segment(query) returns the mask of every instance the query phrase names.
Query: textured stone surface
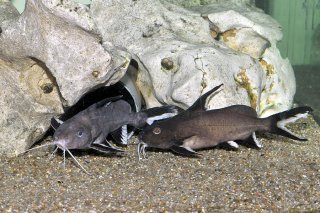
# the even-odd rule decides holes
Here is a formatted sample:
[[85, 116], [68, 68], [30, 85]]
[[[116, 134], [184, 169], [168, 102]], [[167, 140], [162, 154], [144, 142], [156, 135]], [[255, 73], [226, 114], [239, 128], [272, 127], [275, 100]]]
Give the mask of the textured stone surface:
[[295, 81], [292, 69], [287, 60], [283, 60], [275, 46], [282, 36], [278, 23], [273, 19], [255, 7], [247, 6], [248, 1], [239, 1], [235, 3], [231, 1], [216, 3], [218, 1], [194, 2], [188, 1], [184, 3], [180, 1], [152, 1], [148, 0], [134, 1], [124, 0], [120, 2], [112, 1], [93, 0], [90, 12], [97, 27], [104, 40], [127, 49], [137, 60], [140, 64], [140, 71], [137, 83], [149, 107], [166, 103], [173, 104], [186, 108], [203, 93], [220, 83], [226, 84], [221, 92], [209, 102], [209, 108], [217, 108], [223, 106], [240, 103], [250, 105], [255, 108], [263, 116], [290, 108], [295, 90]]
[[[62, 113], [62, 106], [71, 106], [85, 93], [97, 87], [116, 83], [124, 74], [132, 57], [139, 63], [137, 84], [145, 100], [147, 107], [157, 106], [163, 104], [173, 104], [185, 108], [191, 105], [199, 96], [218, 84], [224, 83], [223, 89], [208, 102], [209, 108], [218, 108], [233, 104], [241, 104], [252, 105], [262, 117], [291, 107], [295, 86], [295, 81], [290, 62], [282, 59], [276, 46], [282, 35], [277, 22], [253, 6], [253, 1], [247, 0], [224, 1], [214, 0], [203, 1], [125, 0], [118, 1], [108, 0], [93, 0], [90, 7], [68, 0], [27, 0], [26, 10], [20, 16], [8, 1], [2, 0], [0, 4], [0, 25], [1, 29], [0, 40], [1, 77], [2, 81], [1, 90], [7, 90], [0, 103], [3, 111], [0, 121], [4, 123], [11, 119], [13, 123], [2, 128], [1, 150], [17, 153], [30, 145], [38, 136], [34, 137], [34, 129], [39, 129], [40, 135], [49, 127], [49, 117]], [[15, 137], [16, 149], [7, 147], [6, 142]], [[8, 104], [9, 100], [19, 102], [18, 107]], [[33, 110], [20, 109], [24, 106]], [[8, 78], [12, 79], [12, 85], [8, 82]]]
[[[11, 63], [0, 60], [0, 85], [1, 89], [0, 104], [0, 154], [13, 155], [20, 153], [32, 145], [33, 142], [39, 140], [43, 135], [47, 129], [51, 118], [54, 114], [63, 112], [58, 93], [57, 88], [43, 69], [30, 59], [20, 63], [19, 67], [14, 67]], [[52, 88], [51, 91], [44, 88], [45, 84], [48, 88], [50, 84]]]
[[[0, 45], [2, 46], [0, 54], [6, 59], [29, 57], [35, 58], [45, 64], [56, 79], [60, 91], [62, 96], [65, 100], [65, 105], [69, 106], [73, 104], [86, 92], [95, 86], [106, 82], [111, 79], [113, 81], [122, 77], [126, 69], [115, 69], [127, 63], [128, 59], [127, 56], [112, 55], [104, 49], [100, 42], [100, 38], [61, 18], [53, 14], [38, 0], [28, 0], [25, 10], [18, 19], [2, 26], [3, 31], [0, 38]], [[119, 60], [115, 58], [120, 58], [123, 62], [119, 64], [113, 63]], [[92, 72], [98, 72], [98, 75], [93, 76]]]
[[42, 0], [43, 3], [51, 12], [69, 22], [79, 26], [84, 29], [90, 31], [94, 31], [95, 29], [94, 24], [89, 14], [89, 7], [86, 5], [77, 2], [72, 0]]
[[[115, 84], [124, 74], [130, 61], [130, 55], [124, 51], [118, 50], [110, 45], [108, 51], [102, 45], [99, 36], [88, 31], [94, 26], [86, 19], [88, 15], [87, 11], [79, 14], [73, 10], [69, 12], [69, 16], [63, 17], [67, 11], [61, 12], [58, 7], [53, 6], [54, 2], [46, 1], [46, 5], [50, 5], [52, 9], [48, 9], [40, 0], [28, 0], [25, 11], [20, 15], [8, 1], [0, 2], [0, 29], [0, 89], [2, 93], [0, 100], [1, 111], [0, 118], [1, 125], [0, 144], [0, 154], [14, 155], [23, 151], [42, 136], [48, 128], [52, 116], [63, 113], [62, 105], [71, 106], [84, 94], [97, 86]], [[66, 2], [65, 8], [74, 6], [71, 2]], [[77, 9], [77, 12], [89, 9], [84, 6]]]
[[[9, 20], [18, 16], [19, 14], [19, 13], [16, 8], [14, 8], [9, 0], [0, 0], [0, 23], [5, 22], [3, 21]], [[1, 24], [0, 26], [1, 28]]]

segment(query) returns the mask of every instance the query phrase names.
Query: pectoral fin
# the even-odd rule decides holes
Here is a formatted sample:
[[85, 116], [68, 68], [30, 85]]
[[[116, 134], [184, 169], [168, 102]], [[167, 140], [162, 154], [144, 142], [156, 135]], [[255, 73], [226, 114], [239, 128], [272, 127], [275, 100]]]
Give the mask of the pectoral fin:
[[91, 145], [94, 144], [102, 144], [105, 140], [105, 136], [101, 133], [99, 134], [97, 134], [99, 135], [95, 137], [92, 142]]
[[190, 156], [194, 156], [198, 157], [200, 154], [196, 152], [192, 149], [188, 147], [178, 146], [179, 145], [174, 145], [170, 147], [171, 150], [179, 154]]
[[124, 152], [124, 151], [113, 146], [108, 143], [109, 144], [92, 144], [90, 147], [90, 148], [98, 151], [104, 153], [111, 153], [120, 152]]
[[124, 151], [113, 146], [106, 140], [105, 141], [105, 137], [101, 132], [93, 141], [90, 145], [89, 148], [105, 153], [116, 152], [122, 152]]

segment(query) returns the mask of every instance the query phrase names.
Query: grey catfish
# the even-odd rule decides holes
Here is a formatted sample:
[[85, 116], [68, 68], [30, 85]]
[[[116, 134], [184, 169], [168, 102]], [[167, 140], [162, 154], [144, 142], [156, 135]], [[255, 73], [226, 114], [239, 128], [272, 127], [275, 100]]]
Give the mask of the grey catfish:
[[116, 97], [108, 98], [92, 105], [86, 109], [80, 112], [71, 118], [64, 122], [60, 122], [61, 121], [52, 119], [52, 127], [57, 126], [53, 123], [61, 123], [55, 130], [53, 137], [53, 144], [57, 146], [55, 151], [59, 148], [63, 150], [64, 158], [65, 160], [65, 152], [67, 151], [79, 166], [86, 172], [86, 171], [74, 157], [70, 151], [72, 149], [93, 149], [103, 153], [121, 152], [123, 151], [111, 145], [106, 139], [109, 133], [113, 133], [120, 129], [121, 133], [120, 134], [121, 140], [123, 144], [127, 144], [127, 125], [131, 125], [136, 128], [140, 128], [147, 124], [151, 124], [156, 120], [162, 119], [173, 116], [177, 114], [177, 109], [173, 106], [154, 107], [140, 112], [132, 112], [131, 107], [126, 101], [119, 99], [122, 98], [118, 96]]
[[180, 154], [197, 156], [199, 154], [193, 150], [212, 147], [222, 143], [226, 143], [235, 148], [240, 147], [236, 141], [241, 140], [243, 141], [248, 140], [253, 141], [256, 147], [261, 148], [262, 146], [256, 138], [255, 132], [269, 132], [288, 137], [292, 139], [302, 141], [307, 140], [297, 137], [287, 129], [285, 125], [307, 115], [312, 109], [309, 107], [300, 107], [279, 113], [266, 118], [258, 118], [256, 112], [253, 108], [243, 105], [235, 105], [220, 109], [212, 110], [206, 110], [205, 107], [206, 98], [222, 86], [221, 85], [214, 88], [203, 95], [189, 108], [185, 111], [175, 116], [162, 121], [158, 121], [140, 131], [138, 149], [139, 160], [142, 153], [145, 158], [145, 147], [152, 147], [162, 149], [169, 149]]
[[[56, 130], [53, 137], [53, 143], [62, 149], [94, 149], [103, 152], [120, 151], [105, 141], [108, 134], [113, 132], [124, 126], [129, 125], [139, 128], [147, 124], [152, 124], [152, 121], [176, 115], [178, 110], [173, 106], [167, 106], [151, 108], [137, 113], [131, 111], [131, 106], [126, 101], [122, 100], [112, 101], [112, 98], [109, 98], [92, 105], [61, 124]], [[122, 137], [123, 144], [127, 143], [125, 136], [122, 132]]]

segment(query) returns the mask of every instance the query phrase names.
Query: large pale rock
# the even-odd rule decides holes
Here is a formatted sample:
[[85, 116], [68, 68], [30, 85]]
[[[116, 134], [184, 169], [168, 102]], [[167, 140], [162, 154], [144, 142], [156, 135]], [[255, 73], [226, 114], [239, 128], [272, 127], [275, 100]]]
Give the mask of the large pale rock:
[[[59, 89], [64, 100], [64, 104], [67, 106], [73, 105], [83, 94], [87, 92], [95, 86], [101, 84], [110, 84], [115, 82], [123, 76], [126, 70], [126, 65], [129, 59], [129, 55], [119, 55], [117, 51], [113, 55], [105, 50], [101, 44], [98, 36], [92, 34], [52, 13], [44, 6], [40, 0], [28, 0], [25, 11], [16, 19], [10, 22], [7, 22], [2, 25], [2, 33], [0, 39], [1, 50], [0, 55], [5, 59], [9, 60], [28, 57], [35, 58], [45, 64], [56, 79]], [[121, 60], [122, 63], [115, 64]]]
[[95, 29], [94, 23], [89, 14], [89, 7], [86, 5], [77, 2], [73, 0], [64, 0], [63, 2], [60, 0], [42, 0], [43, 3], [51, 12], [67, 21], [81, 27], [82, 28], [88, 31], [94, 31]]
[[226, 1], [216, 0], [198, 1], [166, 0], [141, 0], [137, 1], [127, 0], [92, 0], [90, 7], [68, 0], [27, 0], [26, 10], [20, 16], [7, 0], [0, 0], [0, 88], [3, 93], [0, 98], [1, 113], [0, 118], [0, 153], [5, 153], [10, 155], [20, 153], [41, 137], [48, 128], [50, 118], [63, 112], [63, 106], [71, 106], [83, 95], [94, 88], [116, 83], [126, 72], [131, 56], [140, 64], [137, 83], [148, 107], [164, 104], [174, 104], [187, 109], [199, 96], [215, 86], [224, 83], [223, 89], [208, 101], [208, 108], [224, 107], [233, 104], [244, 104], [253, 106], [262, 117], [267, 115], [290, 108], [295, 90], [295, 81], [290, 62], [282, 59], [276, 45], [282, 36], [278, 23], [270, 17], [252, 5], [253, 0], [230, 0]]
[[290, 108], [295, 90], [295, 81], [292, 69], [288, 61], [282, 59], [276, 47], [276, 42], [280, 40], [282, 36], [279, 24], [272, 18], [253, 6], [247, 6], [248, 1], [178, 1], [142, 0], [136, 1], [124, 0], [120, 1], [104, 0], [93, 0], [91, 6], [91, 15], [104, 41], [109, 42], [127, 49], [141, 65], [137, 83], [149, 107], [166, 103], [178, 105], [183, 108], [187, 108], [203, 93], [220, 83], [224, 83], [223, 91], [210, 100], [208, 104], [212, 109], [233, 104], [247, 104], [255, 108], [262, 117]]

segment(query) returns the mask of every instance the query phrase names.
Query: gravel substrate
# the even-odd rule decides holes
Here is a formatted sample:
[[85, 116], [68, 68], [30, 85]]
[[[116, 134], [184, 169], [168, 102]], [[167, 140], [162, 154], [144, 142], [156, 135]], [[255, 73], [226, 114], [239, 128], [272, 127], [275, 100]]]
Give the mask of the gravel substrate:
[[125, 148], [126, 152], [123, 157], [100, 155], [93, 152], [74, 152], [76, 157], [81, 163], [92, 175], [87, 175], [74, 164], [69, 156], [66, 162], [66, 169], [63, 168], [63, 158], [61, 154], [56, 155], [53, 159], [49, 159], [50, 154], [48, 150], [33, 151], [18, 157], [9, 159], [1, 156], [0, 175], [1, 183], [0, 206], [1, 212], [63, 212], [140, 211], [144, 212], [155, 211], [174, 211], [225, 212], [236, 211], [241, 212], [282, 211], [320, 211], [320, 129], [313, 119], [309, 118], [291, 125], [290, 129], [300, 135], [310, 139], [305, 143], [296, 142], [279, 136], [263, 135], [258, 136], [264, 146], [262, 150], [257, 150], [242, 146], [236, 151], [218, 148], [200, 151], [202, 158], [191, 158], [179, 156], [169, 152], [147, 151], [147, 159], [139, 161], [136, 152], [136, 145], [132, 144]]

